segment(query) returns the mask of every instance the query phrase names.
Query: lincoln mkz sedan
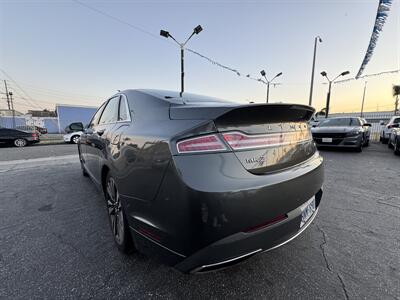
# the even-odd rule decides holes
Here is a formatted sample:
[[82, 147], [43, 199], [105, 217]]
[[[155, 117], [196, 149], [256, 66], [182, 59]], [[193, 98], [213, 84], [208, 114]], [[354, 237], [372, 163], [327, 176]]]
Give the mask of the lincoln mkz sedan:
[[127, 253], [134, 250], [153, 256], [185, 273], [207, 272], [229, 266], [259, 253], [276, 248], [295, 238], [312, 222], [318, 211], [321, 199], [324, 174], [323, 161], [315, 146], [307, 123], [314, 111], [312, 107], [292, 104], [242, 104], [218, 99], [190, 94], [179, 97], [179, 93], [155, 90], [126, 90], [113, 96], [100, 107], [79, 140], [78, 147], [83, 174], [90, 177], [104, 194], [114, 241], [121, 251]]

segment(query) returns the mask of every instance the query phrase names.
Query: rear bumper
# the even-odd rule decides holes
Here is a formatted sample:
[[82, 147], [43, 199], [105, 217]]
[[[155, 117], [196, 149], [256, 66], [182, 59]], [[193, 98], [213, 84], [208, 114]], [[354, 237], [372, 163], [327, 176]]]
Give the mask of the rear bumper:
[[322, 196], [322, 189], [315, 195], [316, 203], [316, 210], [309, 220], [300, 229], [301, 215], [301, 209], [299, 207], [287, 213], [287, 218], [282, 221], [251, 233], [241, 232], [235, 234], [218, 241], [202, 249], [184, 260], [174, 267], [185, 273], [201, 273], [208, 272], [224, 268], [237, 263], [259, 253], [269, 251], [277, 248], [289, 242], [301, 234], [312, 222], [318, 213], [320, 201]]
[[[134, 232], [135, 244], [140, 251], [151, 255], [156, 254], [165, 262], [184, 272], [190, 272], [200, 267], [215, 264], [239, 257], [255, 251], [259, 252], [268, 250], [289, 240], [299, 232], [301, 215], [299, 207], [312, 197], [316, 195], [316, 203], [318, 207], [322, 194], [321, 188], [324, 178], [323, 160], [317, 151], [310, 159], [288, 169], [266, 175], [255, 175], [245, 170], [233, 153], [222, 153], [210, 155], [196, 155], [196, 160], [189, 156], [176, 156], [168, 167], [156, 198], [151, 201], [136, 201], [131, 198], [122, 198], [128, 213], [130, 226]], [[287, 215], [286, 220], [252, 232], [244, 232], [248, 229], [256, 227], [275, 218], [280, 215]]]

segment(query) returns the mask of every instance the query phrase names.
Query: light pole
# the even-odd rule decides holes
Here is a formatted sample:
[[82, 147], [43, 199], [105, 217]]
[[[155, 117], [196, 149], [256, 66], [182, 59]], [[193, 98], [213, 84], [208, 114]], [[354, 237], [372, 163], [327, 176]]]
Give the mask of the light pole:
[[174, 41], [178, 44], [180, 48], [181, 62], [181, 88], [180, 97], [182, 97], [184, 90], [184, 48], [187, 43], [194, 34], [198, 34], [203, 30], [201, 26], [199, 24], [198, 26], [194, 28], [192, 34], [188, 37], [184, 43], [179, 43], [169, 32], [164, 30], [160, 30], [160, 35], [166, 38], [170, 37]]
[[326, 72], [324, 71], [320, 73], [322, 74], [321, 75], [327, 79], [329, 83], [329, 85], [327, 97], [326, 104], [326, 112], [325, 117], [328, 118], [329, 112], [330, 99], [331, 91], [331, 87], [333, 82], [335, 82], [335, 80], [341, 76], [344, 76], [349, 74], [350, 73], [349, 71], [345, 71], [341, 73], [332, 80], [329, 80], [329, 79]]
[[322, 38], [321, 40], [320, 36], [317, 36], [316, 38], [315, 36], [314, 47], [313, 62], [312, 67], [311, 82], [310, 89], [309, 102], [309, 106], [313, 105], [312, 104], [313, 87], [314, 79], [315, 64], [316, 56], [317, 44], [318, 40], [321, 44], [322, 42]]
[[279, 73], [269, 81], [266, 76], [266, 74], [265, 70], [262, 70], [261, 72], [260, 70], [260, 74], [265, 78], [267, 86], [267, 90], [266, 103], [269, 103], [269, 91], [270, 83], [272, 83], [274, 79], [282, 75], [282, 72]]
[[365, 97], [366, 93], [367, 81], [365, 81], [364, 89], [363, 93], [362, 104], [361, 108], [360, 117], [363, 117], [363, 113], [364, 105]]

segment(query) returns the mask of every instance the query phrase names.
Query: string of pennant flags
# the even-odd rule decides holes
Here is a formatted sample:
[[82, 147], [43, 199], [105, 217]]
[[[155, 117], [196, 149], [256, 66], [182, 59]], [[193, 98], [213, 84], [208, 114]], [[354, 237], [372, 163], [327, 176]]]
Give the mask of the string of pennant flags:
[[392, 3], [392, 0], [380, 0], [377, 11], [375, 22], [370, 40], [367, 50], [358, 72], [355, 78], [358, 79], [360, 78], [365, 68], [370, 60], [372, 56], [378, 40], [379, 36], [382, 31], [390, 10], [390, 7]]

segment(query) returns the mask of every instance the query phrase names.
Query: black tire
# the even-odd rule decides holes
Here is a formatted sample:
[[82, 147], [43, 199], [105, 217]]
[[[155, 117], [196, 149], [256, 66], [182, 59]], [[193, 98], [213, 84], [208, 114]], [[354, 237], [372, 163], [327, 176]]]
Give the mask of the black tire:
[[126, 219], [122, 204], [120, 200], [118, 190], [114, 179], [109, 172], [107, 175], [104, 188], [104, 193], [109, 221], [113, 237], [118, 249], [123, 253], [128, 254], [134, 251], [134, 246], [131, 234], [128, 223]]
[[356, 147], [355, 151], [361, 153], [363, 149], [363, 147], [364, 141], [361, 141], [358, 147]]
[[24, 147], [28, 145], [28, 141], [22, 138], [18, 138], [14, 140], [13, 143], [15, 147]]
[[78, 135], [73, 135], [70, 140], [70, 143], [75, 144], [77, 144], [79, 140], [80, 136]]
[[392, 146], [390, 139], [388, 142], [388, 147], [389, 149], [393, 149], [394, 148], [393, 145]]
[[370, 139], [368, 138], [364, 146], [364, 147], [368, 147], [370, 144]]
[[395, 139], [394, 150], [394, 154], [396, 155], [400, 155], [400, 141], [397, 140], [397, 138]]
[[388, 143], [388, 139], [384, 138], [383, 137], [381, 141], [383, 145], [384, 144], [387, 144]]

